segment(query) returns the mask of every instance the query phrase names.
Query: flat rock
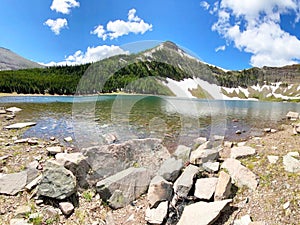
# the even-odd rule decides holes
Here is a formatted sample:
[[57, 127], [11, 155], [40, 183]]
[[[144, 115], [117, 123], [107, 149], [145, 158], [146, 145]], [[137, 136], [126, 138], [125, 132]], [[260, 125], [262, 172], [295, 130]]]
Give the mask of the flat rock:
[[217, 159], [219, 156], [219, 151], [215, 149], [204, 149], [200, 148], [201, 146], [199, 148], [194, 151], [191, 152], [190, 161], [192, 164], [199, 165], [209, 161], [213, 161]]
[[299, 173], [300, 171], [300, 160], [299, 160], [294, 157], [299, 157], [299, 153], [297, 152], [291, 152], [289, 153], [283, 157], [283, 163], [285, 171], [293, 173]]
[[76, 192], [76, 179], [72, 172], [66, 169], [65, 167], [54, 161], [47, 161], [44, 168], [43, 175], [42, 179], [38, 187], [38, 195], [52, 198], [61, 200], [66, 198], [70, 196]]
[[178, 177], [183, 167], [183, 163], [182, 159], [178, 159], [178, 160], [172, 157], [167, 159], [162, 163], [162, 164], [158, 171], [158, 175], [162, 176], [162, 177], [168, 181], [174, 182]]
[[230, 175], [223, 171], [221, 171], [219, 175], [218, 180], [215, 191], [214, 200], [217, 201], [223, 200], [228, 198], [230, 196], [231, 192], [231, 188], [232, 184], [231, 183], [231, 179]]
[[110, 206], [113, 207], [114, 205], [114, 200], [119, 200], [115, 198], [111, 198], [116, 190], [119, 190], [118, 196], [122, 197], [122, 202], [118, 202], [119, 207], [123, 207], [143, 194], [147, 191], [152, 175], [150, 171], [144, 168], [137, 168], [131, 167], [107, 178], [100, 181], [96, 184], [96, 189], [100, 196], [104, 201], [108, 201]]
[[9, 107], [11, 108], [7, 108], [6, 111], [9, 112], [14, 113], [22, 111], [22, 109], [17, 107]]
[[46, 148], [47, 152], [51, 155], [54, 155], [62, 152], [62, 147], [60, 146], [51, 146], [53, 147], [48, 147]]
[[61, 211], [64, 215], [68, 216], [72, 214], [74, 210], [74, 207], [72, 203], [68, 202], [60, 202], [59, 205], [59, 207]]
[[28, 205], [24, 205], [20, 206], [16, 209], [15, 214], [15, 216], [19, 218], [24, 217], [29, 214], [30, 214], [31, 210], [31, 207]]
[[21, 191], [25, 186], [27, 181], [27, 172], [25, 171], [21, 171], [23, 172], [8, 174], [0, 174], [0, 192], [1, 194], [14, 195]]
[[221, 212], [231, 201], [233, 200], [229, 199], [227, 200], [219, 201], [207, 203], [208, 202], [199, 202], [189, 205], [185, 207], [181, 217], [177, 225], [208, 225], [213, 224], [213, 223], [219, 216]]
[[151, 181], [148, 189], [147, 198], [149, 205], [150, 208], [157, 207], [157, 205], [161, 202], [165, 201], [169, 201], [172, 199], [173, 189], [173, 184], [170, 182], [166, 181], [163, 177], [159, 176], [155, 176]]
[[207, 138], [205, 137], [199, 137], [193, 140], [195, 144], [201, 145], [205, 143], [206, 141], [207, 143]]
[[72, 137], [68, 136], [70, 137], [66, 137], [65, 136], [64, 141], [68, 142], [72, 142], [73, 141]]
[[258, 184], [258, 182], [256, 179], [256, 175], [251, 171], [247, 168], [241, 164], [241, 162], [235, 159], [230, 158], [225, 160], [221, 167], [227, 170], [233, 180], [238, 187], [241, 187], [246, 186], [251, 189], [254, 190], [255, 190]]
[[232, 148], [233, 146], [233, 142], [228, 141], [224, 141], [223, 146], [225, 147]]
[[230, 157], [233, 158], [241, 158], [249, 156], [254, 155], [256, 154], [256, 150], [254, 148], [247, 146], [242, 146], [240, 147], [235, 147], [231, 148], [231, 150]]
[[293, 120], [297, 120], [299, 117], [299, 113], [297, 112], [289, 111], [286, 115], [287, 119]]
[[279, 160], [279, 156], [272, 155], [268, 155], [267, 158], [270, 164], [277, 164], [275, 163]]
[[181, 159], [184, 163], [189, 161], [191, 150], [191, 148], [183, 145], [178, 145], [178, 146], [173, 155], [178, 159]]
[[219, 171], [220, 163], [218, 162], [213, 162], [210, 161], [203, 163], [202, 167], [208, 172], [212, 172], [214, 173]]
[[205, 178], [197, 179], [195, 186], [195, 189], [194, 196], [200, 199], [206, 200], [210, 200], [212, 197], [215, 191], [218, 180], [218, 178], [213, 177], [211, 178]]
[[21, 129], [27, 127], [34, 126], [37, 124], [33, 122], [24, 122], [22, 123], [17, 123], [4, 127], [7, 129]]
[[175, 182], [173, 188], [174, 188], [174, 192], [180, 197], [187, 197], [188, 194], [193, 184], [193, 180], [196, 175], [199, 171], [199, 169], [198, 167], [193, 165], [190, 165], [186, 167], [183, 172], [180, 176]]
[[165, 202], [162, 202], [155, 208], [150, 209], [149, 207], [146, 209], [145, 218], [146, 221], [151, 224], [162, 224], [162, 223], [166, 217], [168, 212], [168, 201], [163, 201]]
[[15, 218], [10, 220], [10, 225], [32, 225], [32, 223], [28, 223], [26, 219], [20, 218]]

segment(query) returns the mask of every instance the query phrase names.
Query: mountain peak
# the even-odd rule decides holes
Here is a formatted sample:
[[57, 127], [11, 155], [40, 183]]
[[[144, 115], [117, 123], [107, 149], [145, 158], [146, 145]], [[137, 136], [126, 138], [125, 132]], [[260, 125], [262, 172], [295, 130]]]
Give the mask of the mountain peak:
[[179, 47], [174, 43], [170, 41], [166, 41], [161, 44], [162, 46], [173, 50], [178, 51]]

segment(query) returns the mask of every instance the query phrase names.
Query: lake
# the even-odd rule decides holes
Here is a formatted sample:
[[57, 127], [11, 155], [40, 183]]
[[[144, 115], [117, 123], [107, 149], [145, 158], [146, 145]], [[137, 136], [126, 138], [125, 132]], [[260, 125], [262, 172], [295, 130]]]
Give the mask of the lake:
[[[80, 97], [64, 96], [33, 96], [0, 97], [0, 106], [8, 107], [13, 106], [19, 107], [24, 110], [19, 112], [14, 122], [23, 122], [28, 121], [37, 123], [37, 125], [26, 130], [23, 137], [35, 137], [47, 139], [53, 135], [62, 141], [64, 137], [71, 136], [75, 140], [74, 144], [80, 148], [104, 143], [103, 135], [111, 133], [115, 134], [120, 142], [134, 138], [154, 137], [163, 139], [164, 143], [171, 148], [175, 148], [178, 144], [193, 145], [192, 140], [200, 136], [211, 137], [215, 135], [224, 136], [226, 140], [243, 140], [251, 136], [261, 135], [263, 127], [274, 127], [283, 122], [283, 119], [288, 111], [300, 111], [300, 104], [295, 103], [273, 102], [243, 101], [236, 100], [230, 101], [191, 99], [187, 99], [171, 97], [134, 95], [103, 95], [99, 96]], [[241, 130], [242, 134], [236, 135], [236, 130]]]

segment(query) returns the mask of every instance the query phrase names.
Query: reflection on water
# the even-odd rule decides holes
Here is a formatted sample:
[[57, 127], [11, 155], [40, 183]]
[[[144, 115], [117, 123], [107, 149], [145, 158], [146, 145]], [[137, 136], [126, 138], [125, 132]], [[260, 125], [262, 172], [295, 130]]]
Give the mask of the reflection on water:
[[[137, 96], [122, 95], [118, 96], [109, 95], [105, 96], [81, 97], [65, 97], [60, 96], [48, 97], [0, 97], [0, 106], [15, 106], [24, 109], [17, 116], [16, 121], [32, 121], [37, 123], [37, 125], [28, 129], [23, 136], [30, 137], [48, 138], [52, 136], [62, 139], [67, 136], [72, 136], [80, 147], [88, 146], [103, 143], [103, 134], [112, 133], [116, 134], [120, 141], [136, 138], [155, 137], [163, 139], [166, 144], [170, 146], [180, 144], [193, 145], [192, 140], [198, 136], [225, 135], [226, 139], [237, 140], [257, 133], [259, 128], [275, 126], [285, 116], [288, 111], [300, 111], [300, 105], [293, 103], [279, 103], [247, 101], [220, 101], [210, 100], [180, 99], [171, 97]], [[245, 132], [241, 135], [236, 135], [235, 130], [241, 130]]]

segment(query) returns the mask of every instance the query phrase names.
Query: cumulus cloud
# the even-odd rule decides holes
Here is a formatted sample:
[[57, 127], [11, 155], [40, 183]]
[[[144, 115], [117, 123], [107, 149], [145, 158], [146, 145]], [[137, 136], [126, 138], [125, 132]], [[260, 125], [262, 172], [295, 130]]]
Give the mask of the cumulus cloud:
[[206, 10], [208, 10], [210, 6], [211, 5], [207, 2], [205, 1], [201, 1], [203, 2], [200, 2], [200, 6], [204, 8]]
[[50, 7], [51, 10], [61, 13], [65, 14], [69, 14], [71, 8], [79, 7], [80, 5], [80, 3], [75, 0], [53, 0], [52, 5]]
[[77, 51], [73, 54], [65, 57], [65, 60], [60, 62], [51, 62], [43, 65], [49, 66], [66, 65], [77, 65], [89, 63], [98, 61], [115, 55], [124, 54], [129, 54], [129, 52], [124, 50], [118, 46], [113, 45], [109, 46], [105, 45], [101, 45], [103, 46], [90, 47], [89, 46], [85, 52], [83, 52], [80, 50]]
[[106, 30], [103, 25], [99, 25], [92, 30], [91, 33], [96, 35], [104, 40], [108, 38], [113, 39], [115, 39], [122, 36], [127, 35], [130, 33], [139, 34], [143, 34], [148, 31], [152, 31], [152, 24], [147, 23], [142, 19], [137, 16], [136, 15], [136, 11], [135, 9], [131, 9], [128, 13], [128, 19], [127, 21], [121, 20], [109, 21], [106, 26]]
[[226, 47], [227, 46], [223, 45], [218, 47], [215, 49], [216, 52], [221, 51], [225, 51]]
[[66, 28], [68, 24], [67, 20], [64, 18], [59, 18], [55, 20], [49, 19], [43, 23], [45, 24], [44, 25], [48, 26], [56, 35], [59, 35], [61, 30], [64, 28]]
[[216, 15], [218, 19], [212, 26], [212, 30], [218, 32], [229, 43], [233, 43], [234, 47], [238, 48], [240, 51], [244, 51], [252, 54], [250, 61], [251, 65], [260, 67], [265, 66], [281, 66], [300, 62], [300, 39], [284, 30], [281, 25], [281, 16], [284, 15], [294, 16], [294, 23], [298, 22], [300, 15], [300, 0], [270, 0], [266, 1], [256, 0], [245, 0], [241, 1], [237, 0], [220, 0], [214, 4], [214, 8], [209, 12]]

